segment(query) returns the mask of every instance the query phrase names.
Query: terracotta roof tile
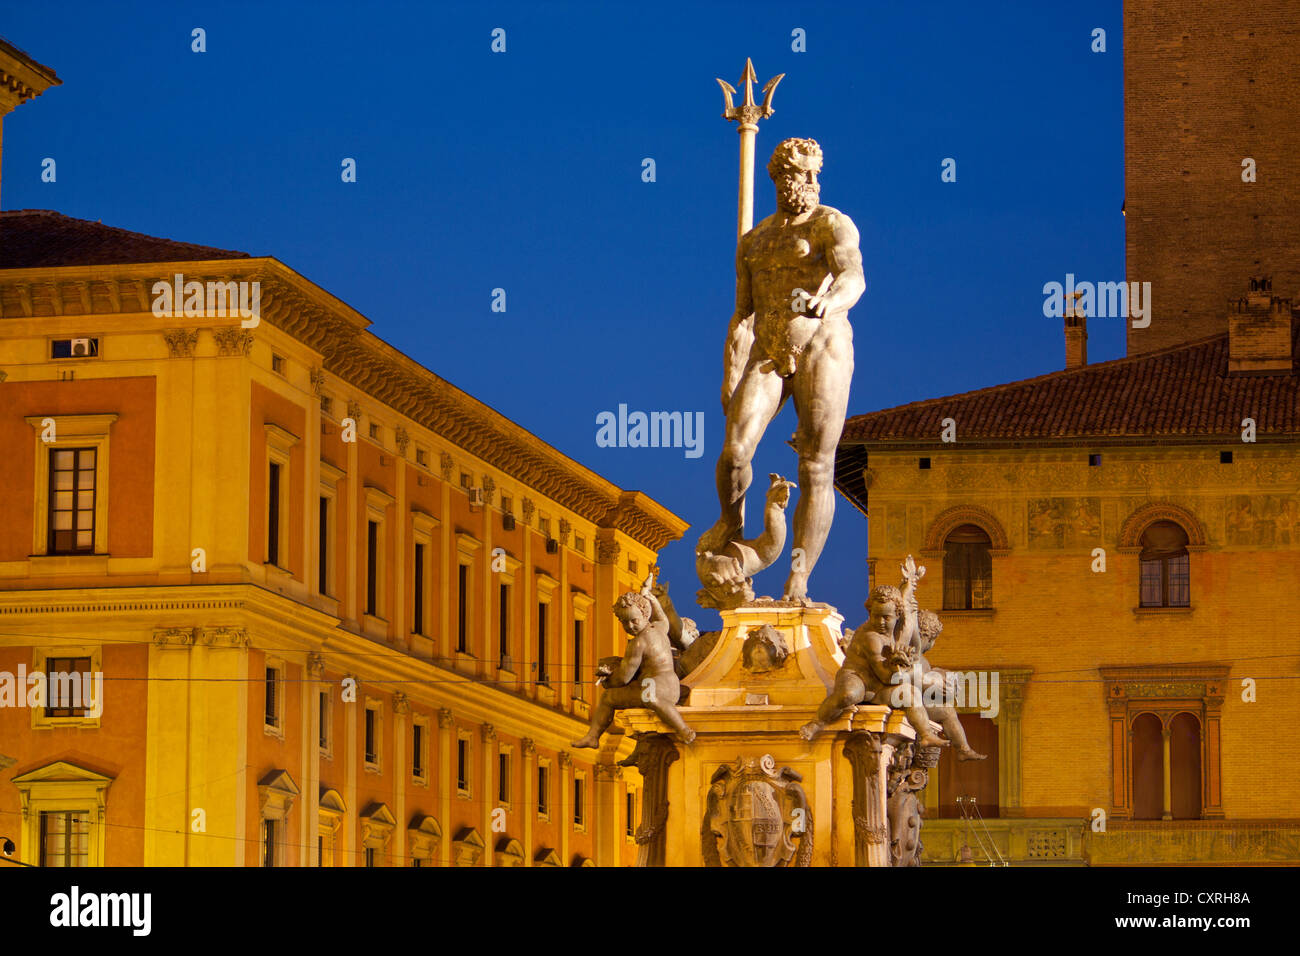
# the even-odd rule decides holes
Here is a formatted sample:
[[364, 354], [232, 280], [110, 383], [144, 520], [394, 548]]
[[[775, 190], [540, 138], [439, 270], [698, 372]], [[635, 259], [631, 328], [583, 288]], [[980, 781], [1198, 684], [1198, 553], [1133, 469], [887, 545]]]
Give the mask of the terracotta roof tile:
[[939, 442], [944, 417], [956, 419], [959, 441], [983, 440], [992, 442], [1080, 438], [1162, 438], [1227, 436], [1239, 434], [1243, 418], [1254, 417], [1259, 435], [1300, 435], [1300, 376], [1295, 369], [1300, 357], [1300, 340], [1293, 329], [1293, 372], [1279, 375], [1228, 375], [1228, 333], [1170, 348], [947, 397], [930, 399], [852, 417], [846, 423], [840, 445]]
[[147, 235], [68, 216], [50, 210], [13, 210], [0, 212], [0, 269], [47, 267], [248, 258], [248, 253], [176, 241]]

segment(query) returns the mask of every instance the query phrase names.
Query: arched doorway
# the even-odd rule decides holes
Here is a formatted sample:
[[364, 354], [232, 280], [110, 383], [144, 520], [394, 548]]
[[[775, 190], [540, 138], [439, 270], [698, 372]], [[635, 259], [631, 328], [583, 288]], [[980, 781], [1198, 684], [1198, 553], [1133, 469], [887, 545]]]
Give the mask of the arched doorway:
[[1163, 727], [1159, 717], [1152, 713], [1141, 713], [1134, 718], [1131, 729], [1132, 777], [1133, 795], [1132, 800], [1134, 820], [1158, 820], [1162, 818], [1163, 808]]
[[1182, 712], [1174, 717], [1170, 725], [1170, 779], [1172, 816], [1175, 820], [1198, 819], [1202, 816], [1201, 737], [1200, 721], [1192, 713]]

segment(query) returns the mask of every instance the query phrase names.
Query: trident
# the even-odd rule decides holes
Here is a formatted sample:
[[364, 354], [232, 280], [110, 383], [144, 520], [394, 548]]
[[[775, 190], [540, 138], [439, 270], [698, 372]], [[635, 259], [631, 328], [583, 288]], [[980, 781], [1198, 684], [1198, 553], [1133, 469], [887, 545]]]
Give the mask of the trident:
[[738, 132], [741, 136], [738, 218], [738, 239], [753, 227], [753, 181], [755, 136], [758, 130], [758, 120], [770, 117], [774, 112], [771, 106], [774, 90], [785, 74], [778, 74], [767, 82], [761, 90], [766, 95], [761, 106], [755, 103], [752, 86], [757, 79], [751, 59], [747, 58], [744, 73], [739, 82], [745, 86], [745, 101], [739, 106], [734, 105], [733, 97], [737, 90], [720, 78], [715, 81], [721, 86], [725, 100], [724, 119], [738, 121]]

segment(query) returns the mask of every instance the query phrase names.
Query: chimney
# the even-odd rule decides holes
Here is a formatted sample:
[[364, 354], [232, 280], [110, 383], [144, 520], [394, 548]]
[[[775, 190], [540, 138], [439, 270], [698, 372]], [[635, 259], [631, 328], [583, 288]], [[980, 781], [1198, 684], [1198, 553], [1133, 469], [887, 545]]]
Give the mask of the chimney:
[[1066, 370], [1087, 366], [1087, 342], [1086, 311], [1078, 307], [1078, 301], [1082, 296], [1082, 292], [1075, 292], [1072, 297], [1074, 301], [1065, 303], [1064, 330], [1065, 334]]
[[3, 135], [3, 120], [5, 115], [27, 100], [39, 95], [52, 85], [62, 85], [53, 70], [38, 63], [25, 53], [0, 38], [0, 157], [2, 157]]
[[1228, 302], [1229, 354], [1228, 371], [1230, 375], [1255, 374], [1289, 374], [1292, 370], [1292, 300], [1272, 295], [1272, 280], [1270, 276], [1255, 276], [1250, 279], [1248, 295]]

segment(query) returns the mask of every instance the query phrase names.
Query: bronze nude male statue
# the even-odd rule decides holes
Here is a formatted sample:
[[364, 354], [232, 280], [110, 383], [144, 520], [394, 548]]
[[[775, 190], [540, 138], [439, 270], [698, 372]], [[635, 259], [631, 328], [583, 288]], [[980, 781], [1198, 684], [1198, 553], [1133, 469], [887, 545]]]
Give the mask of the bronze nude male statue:
[[808, 578], [824, 547], [834, 513], [833, 471], [836, 447], [843, 428], [854, 361], [849, 310], [866, 290], [856, 228], [848, 216], [819, 202], [818, 176], [823, 154], [815, 140], [794, 138], [779, 143], [767, 168], [776, 188], [778, 210], [744, 235], [737, 248], [736, 308], [730, 323], [725, 351], [722, 401], [726, 417], [725, 437], [715, 474], [722, 516], [699, 540], [697, 554], [719, 554], [743, 537], [745, 495], [752, 481], [751, 463], [760, 438], [785, 401], [792, 397], [799, 420], [794, 443], [799, 457], [799, 500], [793, 520], [793, 562], [782, 597], [806, 604]]

